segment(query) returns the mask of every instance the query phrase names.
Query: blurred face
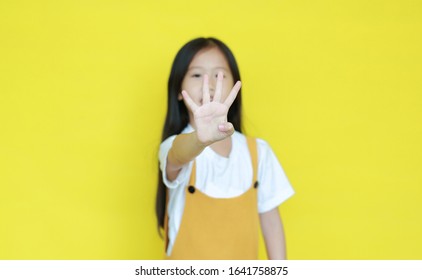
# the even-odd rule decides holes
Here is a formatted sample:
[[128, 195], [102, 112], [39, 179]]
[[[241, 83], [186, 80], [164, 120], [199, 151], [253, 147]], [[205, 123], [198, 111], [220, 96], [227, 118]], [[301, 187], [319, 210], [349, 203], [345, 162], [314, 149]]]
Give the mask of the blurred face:
[[[234, 84], [233, 77], [228, 64], [224, 55], [217, 47], [210, 47], [201, 50], [196, 54], [190, 64], [182, 83], [182, 90], [185, 90], [198, 106], [202, 105], [202, 93], [204, 75], [208, 75], [209, 79], [209, 87], [211, 102], [215, 93], [215, 88], [217, 79], [217, 75], [220, 70], [223, 74], [222, 103], [227, 98]], [[192, 112], [189, 111], [190, 120], [192, 120]], [[182, 99], [180, 94], [178, 99]]]

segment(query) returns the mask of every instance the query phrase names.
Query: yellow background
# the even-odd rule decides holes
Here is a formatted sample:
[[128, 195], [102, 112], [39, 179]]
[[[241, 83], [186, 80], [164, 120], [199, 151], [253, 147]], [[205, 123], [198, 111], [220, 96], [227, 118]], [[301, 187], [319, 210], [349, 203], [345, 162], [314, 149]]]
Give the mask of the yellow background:
[[422, 81], [422, 2], [409, 0], [303, 1], [120, 1], [58, 1], [0, 0], [0, 259], [160, 259], [164, 248], [155, 228], [154, 204], [157, 174], [157, 151], [166, 108], [166, 83], [174, 55], [185, 42], [198, 36], [214, 36], [226, 42], [236, 55], [243, 79], [244, 119], [247, 133], [267, 140], [275, 151], [297, 193], [279, 208], [284, 221], [289, 259], [422, 259]]

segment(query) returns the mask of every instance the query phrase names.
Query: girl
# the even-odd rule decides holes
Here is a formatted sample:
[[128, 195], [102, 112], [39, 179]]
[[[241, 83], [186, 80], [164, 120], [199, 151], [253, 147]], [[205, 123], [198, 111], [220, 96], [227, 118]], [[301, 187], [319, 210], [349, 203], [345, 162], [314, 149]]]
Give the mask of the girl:
[[214, 38], [197, 38], [184, 45], [177, 54], [173, 63], [168, 83], [168, 108], [159, 153], [160, 168], [156, 207], [158, 226], [164, 228], [166, 239], [166, 254], [168, 259], [257, 259], [259, 223], [262, 230], [269, 259], [286, 259], [286, 252], [283, 227], [277, 207], [294, 193], [292, 188], [273, 152], [265, 141], [247, 137], [241, 133], [241, 91], [240, 74], [233, 54], [224, 43]]

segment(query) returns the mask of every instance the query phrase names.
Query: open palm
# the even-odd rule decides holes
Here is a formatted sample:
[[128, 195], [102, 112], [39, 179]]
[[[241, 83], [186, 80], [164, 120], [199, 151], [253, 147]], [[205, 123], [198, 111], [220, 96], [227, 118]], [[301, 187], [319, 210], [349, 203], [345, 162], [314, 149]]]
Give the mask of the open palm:
[[239, 81], [234, 85], [227, 98], [222, 103], [222, 90], [223, 76], [222, 72], [219, 72], [217, 80], [215, 94], [212, 101], [210, 97], [208, 76], [206, 74], [204, 77], [202, 92], [203, 95], [202, 100], [203, 100], [202, 104], [198, 106], [190, 97], [186, 91], [182, 91], [183, 98], [185, 99], [187, 105], [193, 113], [194, 121], [198, 138], [199, 141], [208, 145], [221, 140], [230, 136], [234, 131], [233, 125], [227, 121], [227, 115], [230, 107], [234, 101], [241, 87], [241, 82]]

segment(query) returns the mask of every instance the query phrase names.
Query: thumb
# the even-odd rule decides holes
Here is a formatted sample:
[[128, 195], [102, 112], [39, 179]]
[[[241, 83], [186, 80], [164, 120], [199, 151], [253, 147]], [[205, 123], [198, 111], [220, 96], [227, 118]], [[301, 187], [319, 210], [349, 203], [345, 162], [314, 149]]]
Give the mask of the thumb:
[[223, 123], [218, 125], [218, 129], [219, 131], [230, 135], [234, 133], [234, 128], [232, 124], [233, 123], [227, 122]]

